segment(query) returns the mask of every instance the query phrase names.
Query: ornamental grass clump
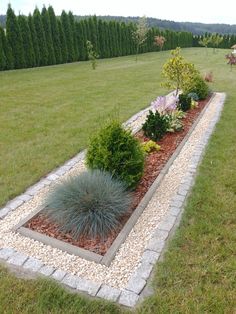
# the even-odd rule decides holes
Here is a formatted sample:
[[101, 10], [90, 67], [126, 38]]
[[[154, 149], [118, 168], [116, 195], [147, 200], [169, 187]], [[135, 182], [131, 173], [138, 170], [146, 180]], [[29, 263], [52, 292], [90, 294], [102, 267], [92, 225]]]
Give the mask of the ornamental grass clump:
[[137, 139], [135, 139], [129, 130], [125, 130], [118, 121], [111, 121], [101, 129], [99, 133], [92, 138], [88, 147], [86, 158], [86, 162], [89, 169], [98, 169], [110, 172], [114, 178], [116, 178], [124, 182], [127, 188], [132, 189], [136, 187], [142, 176], [144, 167], [144, 154], [141, 145]]
[[120, 217], [127, 212], [131, 203], [131, 194], [127, 192], [123, 183], [113, 178], [111, 174], [98, 170], [81, 173], [79, 176], [73, 177], [64, 182], [59, 184], [49, 193], [45, 202], [46, 214], [51, 221], [58, 224], [61, 231], [72, 234], [73, 238], [77, 240], [81, 236], [89, 236], [94, 237], [99, 236], [104, 237], [119, 226], [120, 222], [119, 221]]

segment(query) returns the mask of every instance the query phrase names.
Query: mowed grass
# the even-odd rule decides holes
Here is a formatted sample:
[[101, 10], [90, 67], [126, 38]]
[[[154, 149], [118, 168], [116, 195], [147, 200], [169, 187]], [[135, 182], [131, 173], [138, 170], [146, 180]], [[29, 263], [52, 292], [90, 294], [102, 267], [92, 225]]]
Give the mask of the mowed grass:
[[[139, 313], [236, 313], [236, 255], [236, 119], [236, 68], [231, 72], [224, 59], [227, 50], [220, 50], [214, 55], [210, 48], [207, 56], [204, 49], [183, 49], [184, 56], [195, 64], [202, 72], [213, 71], [214, 77], [213, 89], [227, 92], [227, 98], [221, 120], [218, 124], [209, 144], [204, 158], [198, 172], [198, 177], [185, 211], [181, 225], [166, 254], [163, 263], [157, 263], [155, 277], [153, 281], [154, 295], [145, 300], [134, 312]], [[64, 116], [59, 119], [55, 104], [50, 106], [46, 111], [62, 123], [57, 123], [57, 130], [52, 131], [53, 123], [46, 128], [44, 124], [46, 118], [40, 111], [35, 101], [35, 111], [50, 135], [50, 141], [41, 130], [31, 130], [33, 142], [27, 144], [27, 135], [21, 136], [20, 130], [14, 130], [16, 138], [5, 136], [5, 151], [21, 146], [17, 141], [21, 138], [21, 145], [34, 151], [34, 156], [48, 155], [40, 165], [42, 173], [59, 163], [86, 145], [89, 133], [99, 126], [98, 118], [102, 119], [102, 110], [107, 110], [103, 117], [113, 111], [113, 105], [120, 105], [120, 115], [123, 120], [146, 105], [152, 99], [164, 91], [159, 88], [161, 65], [168, 56], [170, 52], [147, 54], [140, 56], [137, 64], [129, 57], [102, 61], [96, 73], [91, 72], [91, 77], [99, 75], [105, 85], [105, 67], [113, 72], [117, 70], [119, 74], [113, 73], [116, 84], [124, 77], [130, 77], [123, 86], [124, 91], [119, 94], [114, 86], [114, 92], [117, 96], [107, 94], [104, 86], [104, 94], [101, 98], [101, 103], [107, 104], [103, 109], [93, 104], [88, 111], [94, 118], [90, 117], [90, 125], [81, 133], [72, 134], [73, 129], [68, 119], [70, 105], [62, 111]], [[28, 281], [17, 279], [2, 268], [0, 274], [0, 312], [7, 313], [122, 313], [126, 311], [117, 306], [101, 301], [90, 300], [78, 295], [70, 294], [57, 285], [43, 280], [37, 281]], [[0, 106], [10, 115], [16, 111], [19, 118], [20, 112], [16, 97], [8, 94], [6, 85], [3, 99], [8, 99], [8, 106]], [[9, 81], [9, 90], [21, 82], [10, 83], [10, 76], [25, 77], [27, 70], [15, 72], [1, 73], [1, 78]], [[29, 70], [30, 72], [39, 71], [60, 71], [60, 67]], [[72, 74], [76, 66], [81, 66], [89, 70], [89, 64], [70, 64]], [[24, 170], [20, 168], [19, 178], [26, 184]], [[87, 93], [86, 99], [97, 95], [91, 88], [91, 93]], [[61, 93], [59, 88], [52, 97], [56, 103], [57, 95]], [[31, 111], [24, 113], [30, 122], [30, 116], [34, 117]], [[13, 123], [14, 118], [6, 115], [6, 121]], [[76, 127], [75, 111], [71, 110], [75, 113], [70, 117]], [[50, 154], [39, 151], [43, 148], [48, 147]], [[30, 157], [18, 153], [18, 157], [27, 158], [30, 162]], [[40, 99], [44, 99], [44, 91], [40, 87], [41, 93]], [[64, 91], [58, 99], [62, 99], [67, 91], [66, 87]], [[5, 189], [5, 200], [10, 195]], [[64, 136], [64, 142], [59, 141], [60, 136]], [[36, 156], [33, 164], [39, 164]], [[66, 137], [70, 141], [71, 145], [65, 142]], [[35, 125], [39, 122], [39, 118], [34, 120]], [[98, 74], [104, 66], [104, 73]], [[113, 103], [109, 102], [106, 98], [113, 99]], [[67, 124], [67, 132], [62, 130]], [[4, 180], [9, 176], [4, 172]], [[29, 180], [34, 175], [29, 173]], [[123, 102], [118, 103], [122, 97]], [[10, 175], [12, 181], [13, 171]], [[38, 176], [40, 172], [38, 167]]]

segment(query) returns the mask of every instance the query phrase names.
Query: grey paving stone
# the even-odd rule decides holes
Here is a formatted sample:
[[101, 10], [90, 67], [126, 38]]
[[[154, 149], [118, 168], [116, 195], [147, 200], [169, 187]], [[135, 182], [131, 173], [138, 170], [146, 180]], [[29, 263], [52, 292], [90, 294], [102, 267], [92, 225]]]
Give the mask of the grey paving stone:
[[139, 266], [135, 272], [136, 275], [141, 277], [143, 279], [147, 280], [149, 277], [153, 268], [153, 264], [145, 262], [142, 262], [140, 266]]
[[171, 201], [170, 206], [173, 207], [177, 207], [181, 208], [183, 205], [183, 201], [175, 200], [175, 198]]
[[185, 199], [185, 197], [181, 195], [176, 195], [174, 198], [174, 200], [179, 201], [183, 203]]
[[5, 207], [1, 209], [0, 212], [0, 219], [2, 219], [6, 217], [12, 210], [10, 208], [6, 207]]
[[28, 189], [27, 188], [26, 193], [32, 196], [36, 195], [42, 188], [44, 188], [45, 185], [41, 182], [40, 184], [40, 182], [34, 185]]
[[122, 291], [119, 299], [119, 303], [122, 305], [124, 305], [128, 307], [134, 307], [136, 304], [139, 298], [139, 296], [133, 292], [125, 290], [123, 291]]
[[23, 201], [26, 202], [30, 200], [31, 198], [32, 200], [32, 196], [27, 194], [23, 194], [18, 197], [18, 198]]
[[8, 260], [8, 264], [9, 263], [16, 266], [22, 266], [24, 263], [28, 258], [28, 256], [24, 254], [19, 252], [15, 252]]
[[121, 293], [121, 290], [105, 285], [102, 285], [102, 286], [98, 292], [96, 296], [107, 300], [110, 301], [116, 302]]
[[51, 184], [51, 181], [46, 178], [44, 178], [39, 181], [45, 186], [47, 186]]
[[51, 276], [52, 278], [58, 281], [60, 281], [65, 277], [66, 273], [66, 272], [60, 269], [57, 269]]
[[163, 250], [165, 243], [166, 242], [162, 240], [158, 240], [155, 238], [151, 238], [151, 239], [148, 244], [146, 248], [146, 249], [154, 251], [159, 253]]
[[81, 280], [78, 280], [76, 288], [77, 289], [84, 292], [87, 292], [89, 295], [94, 296], [96, 295], [98, 291], [101, 286], [101, 283], [96, 283], [89, 280], [87, 280], [83, 278], [78, 278]]
[[19, 199], [15, 199], [11, 201], [7, 204], [7, 207], [11, 209], [12, 210], [14, 210], [18, 207], [23, 204], [23, 200]]
[[53, 173], [56, 175], [61, 176], [63, 175], [70, 170], [71, 167], [65, 166], [63, 166], [61, 167]]
[[54, 174], [51, 174], [47, 176], [47, 180], [54, 181], [58, 179], [60, 177]]
[[142, 258], [142, 262], [146, 263], [155, 264], [158, 259], [160, 255], [161, 254], [154, 251], [147, 250], [143, 253]]
[[158, 229], [167, 231], [169, 232], [173, 227], [176, 220], [176, 217], [172, 215], [169, 214], [169, 215], [165, 217], [163, 221], [158, 225]]
[[157, 228], [154, 233], [153, 235], [153, 239], [155, 236], [156, 240], [161, 241], [162, 241], [166, 240], [169, 234], [169, 232], [165, 230], [160, 230], [160, 228]]
[[23, 268], [28, 269], [34, 272], [39, 271], [39, 269], [43, 266], [43, 262], [37, 259], [30, 257], [25, 263], [23, 267]]
[[14, 254], [15, 254], [15, 250], [12, 248], [2, 248], [0, 251], [0, 259], [6, 260]]
[[185, 196], [188, 194], [189, 188], [188, 190], [181, 188], [178, 190], [178, 195]]
[[126, 289], [133, 292], [139, 295], [144, 288], [146, 284], [146, 280], [143, 279], [140, 275], [135, 273], [136, 274], [132, 275], [126, 287]]
[[63, 280], [61, 282], [66, 285], [70, 286], [70, 287], [75, 289], [76, 288], [78, 283], [80, 279], [79, 277], [74, 275], [68, 274], [63, 278]]
[[54, 267], [44, 265], [39, 271], [39, 273], [43, 274], [45, 276], [51, 276], [55, 270], [55, 268], [52, 268]]
[[169, 214], [177, 217], [181, 211], [182, 210], [178, 207], [171, 207], [169, 210]]

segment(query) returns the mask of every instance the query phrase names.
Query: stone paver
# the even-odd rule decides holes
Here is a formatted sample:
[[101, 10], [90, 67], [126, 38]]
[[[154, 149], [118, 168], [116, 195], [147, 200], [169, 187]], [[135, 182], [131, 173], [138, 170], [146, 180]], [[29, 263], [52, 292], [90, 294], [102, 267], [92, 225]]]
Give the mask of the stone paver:
[[158, 259], [160, 255], [161, 254], [154, 251], [146, 250], [143, 254], [142, 258], [142, 262], [147, 263], [153, 264], [156, 263], [156, 262]]
[[107, 300], [110, 301], [116, 302], [117, 301], [120, 294], [121, 294], [121, 290], [105, 285], [102, 285], [102, 286], [98, 292], [96, 296]]
[[6, 260], [14, 254], [15, 254], [15, 250], [12, 248], [2, 248], [0, 251], [0, 259]]
[[80, 290], [84, 292], [87, 292], [89, 295], [94, 296], [96, 295], [98, 291], [101, 286], [101, 283], [97, 283], [87, 280], [83, 278], [80, 278], [80, 279], [77, 283], [76, 289]]
[[164, 247], [165, 245], [165, 241], [156, 239], [157, 238], [151, 238], [151, 239], [148, 244], [146, 248], [146, 249], [154, 251], [160, 253]]
[[80, 279], [79, 277], [74, 275], [68, 274], [62, 279], [64, 280], [60, 281], [64, 284], [69, 286], [70, 287], [75, 289], [76, 288], [78, 283], [79, 283]]
[[19, 252], [14, 253], [8, 260], [8, 263], [16, 266], [22, 266], [24, 263], [28, 258], [28, 256]]
[[134, 274], [130, 279], [126, 288], [126, 289], [131, 291], [137, 294], [140, 294], [143, 289], [144, 288], [146, 284], [146, 280], [142, 279], [138, 273], [138, 275]]
[[34, 272], [39, 271], [39, 269], [43, 266], [43, 262], [37, 259], [30, 257], [25, 263], [23, 267], [24, 268]]
[[57, 269], [51, 276], [52, 278], [58, 281], [60, 281], [65, 277], [66, 273], [66, 272], [60, 269]]
[[1, 209], [0, 212], [0, 219], [2, 219], [6, 217], [11, 211], [11, 209], [7, 207], [5, 207]]
[[51, 276], [55, 270], [56, 269], [50, 266], [44, 265], [39, 271], [39, 273], [45, 276]]
[[123, 305], [127, 306], [128, 307], [134, 307], [136, 304], [139, 298], [139, 297], [136, 293], [129, 291], [125, 290], [123, 291], [122, 291], [119, 301], [120, 304]]

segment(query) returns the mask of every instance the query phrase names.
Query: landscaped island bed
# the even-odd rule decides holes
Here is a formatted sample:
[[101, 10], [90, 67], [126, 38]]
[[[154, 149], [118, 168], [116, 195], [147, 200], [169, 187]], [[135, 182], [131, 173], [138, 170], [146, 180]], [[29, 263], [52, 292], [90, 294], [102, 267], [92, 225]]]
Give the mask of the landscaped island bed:
[[[100, 255], [104, 255], [110, 247], [129, 218], [161, 171], [166, 163], [180, 143], [186, 135], [194, 122], [211, 97], [206, 98], [208, 99], [199, 102], [197, 107], [192, 109], [187, 112], [186, 116], [183, 120], [183, 128], [180, 132], [168, 133], [157, 143], [161, 146], [161, 151], [154, 151], [146, 156], [144, 172], [142, 179], [133, 193], [133, 201], [130, 209], [121, 219], [119, 228], [112, 232], [106, 238], [98, 237], [95, 238], [91, 237], [82, 236], [77, 240], [69, 233], [65, 233], [60, 230], [61, 227], [47, 218], [46, 210], [41, 212], [27, 222], [24, 226], [25, 227], [43, 234], [85, 249], [91, 251]], [[143, 143], [149, 139], [143, 135], [143, 131], [138, 131], [135, 136]]]

